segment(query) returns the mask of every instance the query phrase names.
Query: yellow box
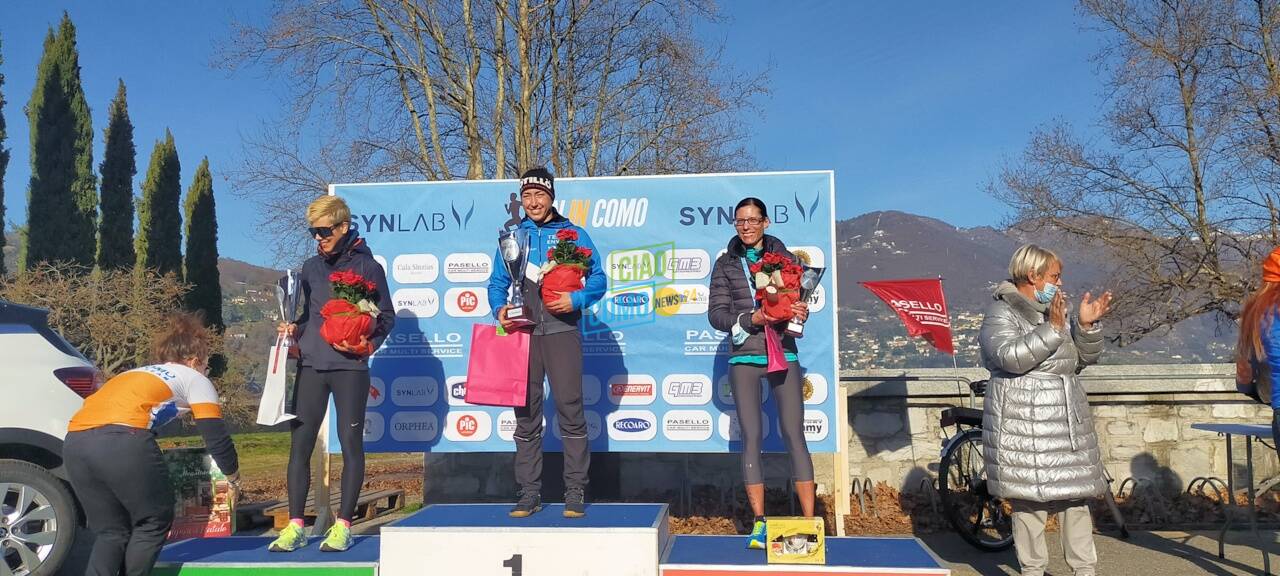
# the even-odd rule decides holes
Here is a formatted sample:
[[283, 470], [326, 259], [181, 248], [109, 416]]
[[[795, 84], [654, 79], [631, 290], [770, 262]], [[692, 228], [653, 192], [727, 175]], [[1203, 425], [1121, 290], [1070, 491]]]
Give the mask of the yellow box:
[[772, 564], [825, 564], [825, 527], [823, 518], [795, 517], [770, 517], [766, 519], [767, 563]]

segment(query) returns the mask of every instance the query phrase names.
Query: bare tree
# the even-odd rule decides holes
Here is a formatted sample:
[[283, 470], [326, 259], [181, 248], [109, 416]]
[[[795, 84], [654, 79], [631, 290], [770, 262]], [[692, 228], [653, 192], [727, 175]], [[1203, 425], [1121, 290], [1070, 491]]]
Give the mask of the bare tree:
[[248, 63], [265, 65], [274, 75], [288, 79], [290, 111], [247, 142], [239, 188], [264, 204], [264, 233], [280, 239], [298, 228], [299, 207], [333, 181], [507, 177], [536, 163], [549, 162], [558, 174], [587, 176], [736, 170], [748, 167], [751, 160], [741, 146], [747, 132], [739, 117], [765, 89], [765, 73], [742, 74], [731, 69], [694, 37], [693, 23], [719, 17], [710, 0], [296, 0], [278, 2], [267, 25], [243, 27], [223, 52], [220, 63], [233, 69]]
[[[1241, 53], [1226, 40], [1243, 12], [1235, 5], [1209, 0], [1082, 0], [1081, 7], [1112, 39], [1098, 58], [1109, 74], [1110, 110], [1102, 120], [1106, 142], [1083, 142], [1065, 123], [1057, 122], [1038, 130], [1020, 160], [1008, 164], [990, 190], [1016, 210], [1014, 220], [1024, 229], [1029, 225], [1048, 227], [1095, 248], [1114, 266], [1113, 280], [1118, 294], [1116, 337], [1123, 344], [1202, 313], [1233, 319], [1256, 277], [1252, 265], [1274, 230], [1273, 188], [1241, 168], [1255, 165], [1269, 144], [1262, 138], [1278, 116], [1274, 98], [1257, 98], [1275, 88], [1275, 82], [1257, 76], [1267, 68], [1262, 60], [1240, 65]], [[1242, 82], [1260, 85], [1262, 89], [1245, 97], [1239, 88]], [[1250, 119], [1265, 107], [1263, 123]]]

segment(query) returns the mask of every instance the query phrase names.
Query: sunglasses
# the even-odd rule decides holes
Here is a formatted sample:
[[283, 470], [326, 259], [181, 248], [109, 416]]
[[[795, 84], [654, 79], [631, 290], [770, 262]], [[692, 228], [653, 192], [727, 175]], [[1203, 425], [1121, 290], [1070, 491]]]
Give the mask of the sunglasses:
[[341, 223], [330, 226], [320, 227], [308, 227], [307, 229], [312, 237], [328, 238], [333, 235], [336, 228], [342, 225]]

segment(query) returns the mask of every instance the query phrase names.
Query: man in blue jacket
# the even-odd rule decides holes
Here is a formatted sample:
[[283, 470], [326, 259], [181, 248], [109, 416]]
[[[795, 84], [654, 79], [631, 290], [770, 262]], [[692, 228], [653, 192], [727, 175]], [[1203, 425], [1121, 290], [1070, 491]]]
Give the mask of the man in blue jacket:
[[[548, 250], [558, 243], [556, 233], [564, 229], [572, 229], [578, 233], [577, 245], [591, 250], [590, 267], [582, 289], [566, 293], [544, 302], [535, 273], [531, 271], [520, 279], [525, 291], [529, 317], [533, 321], [528, 372], [528, 398], [525, 406], [515, 408], [517, 423], [514, 438], [516, 445], [515, 476], [520, 489], [518, 502], [509, 514], [513, 517], [526, 517], [541, 509], [542, 442], [543, 434], [543, 379], [547, 376], [556, 403], [564, 455], [565, 517], [574, 518], [585, 516], [585, 489], [590, 458], [587, 428], [583, 408], [581, 335], [578, 326], [582, 311], [599, 300], [606, 290], [607, 281], [600, 263], [600, 256], [586, 231], [559, 214], [553, 205], [555, 194], [553, 175], [543, 167], [527, 170], [521, 177], [520, 199], [525, 215], [518, 227], [530, 232], [529, 258], [531, 269], [545, 263]], [[505, 329], [513, 330], [517, 327], [506, 318], [508, 292], [513, 280], [503, 265], [495, 266], [488, 285], [488, 297], [495, 316]], [[502, 263], [500, 252], [493, 261]]]

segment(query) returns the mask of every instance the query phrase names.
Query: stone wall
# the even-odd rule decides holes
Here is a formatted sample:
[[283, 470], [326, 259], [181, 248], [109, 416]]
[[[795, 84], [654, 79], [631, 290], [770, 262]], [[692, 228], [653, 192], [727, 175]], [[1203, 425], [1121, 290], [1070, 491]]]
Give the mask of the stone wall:
[[[1094, 366], [1080, 375], [1088, 392], [1106, 468], [1115, 481], [1114, 488], [1127, 478], [1147, 478], [1169, 491], [1182, 490], [1196, 477], [1213, 476], [1226, 480], [1227, 457], [1224, 440], [1215, 434], [1190, 429], [1197, 422], [1270, 423], [1270, 410], [1235, 391], [1233, 365], [1189, 365]], [[847, 393], [848, 421], [846, 432], [851, 476], [912, 491], [936, 477], [942, 444], [955, 430], [940, 428], [940, 412], [950, 406], [968, 406], [970, 399], [966, 382], [987, 377], [982, 369], [919, 369], [899, 370], [845, 371], [840, 376]], [[740, 482], [739, 460], [735, 454], [596, 454], [592, 465], [592, 494], [598, 498], [637, 499], [668, 499], [675, 503], [694, 485], [713, 484], [730, 493]], [[491, 500], [508, 502], [514, 493], [510, 454], [427, 454], [426, 459], [426, 502]], [[786, 455], [770, 454], [765, 457], [766, 484], [782, 488], [788, 483], [789, 465]], [[814, 461], [820, 493], [833, 491], [835, 455], [815, 455]], [[1255, 443], [1255, 473], [1260, 479], [1278, 470], [1275, 451]], [[548, 457], [544, 493], [551, 500], [558, 496], [559, 455]], [[1243, 439], [1235, 439], [1236, 478], [1244, 478], [1245, 453]]]
[[[1080, 375], [1089, 396], [1105, 467], [1115, 482], [1115, 489], [1127, 478], [1146, 478], [1169, 490], [1184, 490], [1194, 478], [1212, 476], [1226, 480], [1227, 458], [1225, 440], [1214, 433], [1193, 430], [1190, 425], [1201, 422], [1270, 424], [1272, 410], [1235, 391], [1233, 365], [1198, 365], [1093, 366]], [[904, 371], [879, 370], [842, 373], [849, 400], [849, 457], [851, 475], [915, 490], [924, 476], [936, 476], [941, 446], [955, 429], [942, 430], [938, 420], [944, 407], [969, 404], [966, 382], [987, 377], [985, 370], [924, 369]], [[1259, 479], [1277, 470], [1276, 451], [1255, 443], [1255, 467]], [[1243, 439], [1234, 438], [1234, 459], [1238, 478], [1244, 478], [1245, 448]]]

